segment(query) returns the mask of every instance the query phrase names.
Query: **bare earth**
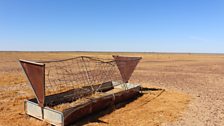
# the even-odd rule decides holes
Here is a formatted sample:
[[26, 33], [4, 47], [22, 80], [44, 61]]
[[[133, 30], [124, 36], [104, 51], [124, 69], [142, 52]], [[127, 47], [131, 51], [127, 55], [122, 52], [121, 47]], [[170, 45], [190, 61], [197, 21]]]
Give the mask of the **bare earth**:
[[146, 126], [151, 125], [174, 126], [172, 125], [201, 126], [207, 125], [210, 126], [220, 126], [224, 125], [224, 89], [223, 85], [224, 81], [224, 55], [180, 54], [158, 54], [136, 53], [77, 53], [73, 52], [53, 53], [17, 53], [1, 52], [0, 55], [1, 60], [0, 67], [0, 125], [4, 126], [19, 125], [17, 126], [40, 125], [48, 125], [48, 124], [25, 115], [23, 109], [23, 103], [24, 99], [33, 97], [33, 93], [27, 85], [24, 77], [19, 67], [18, 63], [14, 62], [19, 58], [33, 60], [55, 59], [68, 58], [80, 55], [96, 56], [109, 59], [112, 54], [116, 54], [128, 56], [142, 56], [143, 59], [136, 70], [131, 79], [131, 83], [138, 83], [145, 87], [160, 89], [165, 89], [165, 91], [159, 90], [152, 90], [148, 91], [142, 96], [122, 107], [109, 112], [105, 111], [88, 117], [73, 125], [139, 125]]

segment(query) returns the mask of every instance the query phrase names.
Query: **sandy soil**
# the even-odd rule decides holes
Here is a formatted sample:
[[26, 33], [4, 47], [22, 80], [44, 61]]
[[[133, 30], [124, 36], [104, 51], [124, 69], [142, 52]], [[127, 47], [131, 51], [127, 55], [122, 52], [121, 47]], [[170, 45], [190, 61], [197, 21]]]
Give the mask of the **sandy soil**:
[[223, 98], [224, 92], [224, 85], [223, 87], [224, 79], [224, 60], [222, 55], [218, 55], [210, 58], [205, 58], [209, 55], [203, 57], [198, 57], [197, 59], [191, 60], [191, 58], [187, 58], [186, 60], [177, 60], [173, 61], [173, 60], [168, 61], [156, 62], [144, 61], [148, 63], [143, 63], [145, 67], [142, 67], [142, 70], [138, 70], [135, 75], [136, 79], [141, 76], [145, 81], [147, 80], [150, 85], [158, 86], [169, 90], [170, 89], [183, 92], [191, 95], [193, 99], [190, 103], [187, 109], [178, 121], [172, 123], [166, 124], [172, 126], [174, 125], [181, 126], [185, 125], [190, 126], [194, 125], [201, 126], [224, 126], [224, 96]]
[[[139, 83], [146, 87], [153, 88], [151, 87], [166, 89], [161, 95], [161, 90], [151, 91], [146, 93], [141, 97], [129, 103], [122, 107], [111, 112], [102, 112], [97, 115], [92, 115], [77, 123], [77, 125], [156, 125], [202, 125], [216, 125], [220, 126], [224, 125], [224, 98], [222, 97], [224, 93], [223, 87], [224, 79], [224, 55], [211, 55], [189, 54], [165, 54], [129, 53], [123, 53], [119, 55], [143, 56], [143, 59], [133, 75], [131, 79], [131, 83]], [[25, 79], [19, 68], [19, 65], [15, 61], [20, 58], [38, 60], [67, 58], [82, 55], [94, 56], [108, 58], [111, 54], [120, 54], [118, 53], [51, 53], [0, 53], [1, 60], [0, 67], [0, 117], [0, 125], [16, 125], [20, 126], [27, 125], [47, 125], [45, 122], [39, 121], [24, 114], [23, 107], [23, 100], [34, 96], [29, 87], [24, 83]]]
[[[87, 125], [91, 126], [100, 125], [110, 125], [114, 126], [121, 125], [146, 125], [144, 126], [151, 125], [158, 125], [167, 124], [174, 121], [180, 117], [182, 113], [186, 108], [190, 101], [190, 97], [184, 93], [168, 91], [157, 90], [153, 91], [154, 90], [147, 92], [146, 91], [144, 95], [133, 101], [120, 107], [119, 106], [111, 111], [111, 109], [100, 112], [96, 114], [91, 115], [73, 125]], [[7, 86], [1, 87], [1, 92], [5, 93], [1, 93], [0, 110], [1, 110], [0, 119], [0, 124], [3, 126], [30, 126], [32, 123], [32, 126], [45, 126], [50, 125], [44, 122], [28, 116], [24, 114], [23, 107], [23, 103], [24, 99], [33, 97], [26, 84], [20, 84], [16, 86]]]

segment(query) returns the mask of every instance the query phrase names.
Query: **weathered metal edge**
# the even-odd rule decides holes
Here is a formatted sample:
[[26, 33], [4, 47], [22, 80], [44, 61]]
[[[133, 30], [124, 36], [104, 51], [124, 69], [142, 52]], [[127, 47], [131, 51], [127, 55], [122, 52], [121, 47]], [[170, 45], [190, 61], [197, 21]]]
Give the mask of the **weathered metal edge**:
[[[24, 103], [24, 109], [26, 114], [28, 114], [28, 115], [43, 121], [45, 121], [53, 125], [60, 126], [64, 126], [64, 116], [62, 112], [52, 109], [48, 107], [41, 108], [38, 104], [29, 100], [25, 100]], [[53, 121], [46, 118], [46, 111], [51, 111], [53, 113], [57, 114], [61, 116], [61, 119], [58, 121], [60, 121], [59, 123], [55, 122], [53, 122]], [[37, 114], [35, 114], [35, 110], [37, 112], [38, 110], [36, 109], [39, 109], [40, 114], [39, 115], [41, 116], [38, 116], [38, 112]], [[32, 108], [32, 110], [29, 110], [28, 106], [31, 105], [35, 108]]]
[[22, 69], [23, 74], [26, 75], [26, 77], [25, 77], [27, 81], [35, 96], [38, 102], [39, 102], [39, 99], [38, 99], [36, 94], [34, 90], [28, 77], [27, 77], [27, 75], [21, 63], [21, 61], [24, 62], [26, 62], [26, 60], [23, 60], [19, 59], [19, 64]]
[[41, 66], [46, 64], [42, 63], [39, 63], [34, 61], [30, 61], [21, 59], [19, 59], [19, 61], [28, 63], [37, 65], [41, 65]]
[[[19, 64], [22, 69], [24, 75], [26, 75], [26, 79], [29, 83], [29, 85], [34, 93], [35, 96], [39, 104], [40, 102], [32, 86], [30, 79], [29, 79], [27, 74], [24, 69], [24, 68], [21, 63], [22, 62], [28, 63], [41, 66], [44, 66], [44, 72], [45, 70], [45, 64], [43, 63], [39, 63], [32, 61], [25, 60], [21, 59], [19, 59]], [[43, 79], [44, 85], [43, 84], [44, 90], [44, 98], [46, 94], [45, 93], [45, 71], [44, 73]]]
[[[38, 118], [37, 116], [30, 114], [26, 113], [28, 112], [27, 109], [26, 104], [29, 103], [30, 103], [36, 106], [36, 107], [41, 109], [40, 105], [39, 107], [38, 104], [32, 101], [28, 100], [26, 100], [25, 103], [24, 107], [25, 109], [26, 114], [27, 114], [38, 119], [42, 120], [54, 125], [60, 126], [64, 126], [65, 124], [64, 119], [65, 121], [65, 117], [66, 115], [62, 112], [58, 111], [51, 108], [47, 107], [42, 108], [42, 109], [52, 111], [50, 112], [55, 112], [56, 114], [60, 114], [61, 116], [61, 123], [55, 123], [50, 120], [46, 120], [43, 112], [45, 111], [42, 111], [43, 116], [42, 118]], [[123, 91], [126, 93], [127, 93], [131, 91], [135, 91], [136, 93], [140, 91], [140, 85], [133, 84], [129, 83], [127, 83], [128, 87], [129, 88]], [[85, 106], [80, 106], [76, 108], [72, 108], [74, 109], [73, 112], [74, 112], [79, 109], [84, 107]], [[118, 94], [115, 93], [114, 95], [118, 95], [118, 97], [121, 92], [116, 93]], [[125, 98], [125, 99], [121, 101], [124, 101], [128, 99]], [[117, 86], [121, 88], [123, 87], [121, 86]]]

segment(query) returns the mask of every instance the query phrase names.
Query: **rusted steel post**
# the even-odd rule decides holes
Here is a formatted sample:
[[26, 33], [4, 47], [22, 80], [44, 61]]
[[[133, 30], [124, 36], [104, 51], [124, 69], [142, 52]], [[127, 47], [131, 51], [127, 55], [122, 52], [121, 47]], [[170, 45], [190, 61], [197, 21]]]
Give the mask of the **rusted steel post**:
[[31, 86], [35, 94], [37, 100], [40, 107], [44, 107], [45, 99], [45, 64], [41, 63], [32, 62], [23, 60], [19, 60], [22, 67], [27, 78], [30, 83]]

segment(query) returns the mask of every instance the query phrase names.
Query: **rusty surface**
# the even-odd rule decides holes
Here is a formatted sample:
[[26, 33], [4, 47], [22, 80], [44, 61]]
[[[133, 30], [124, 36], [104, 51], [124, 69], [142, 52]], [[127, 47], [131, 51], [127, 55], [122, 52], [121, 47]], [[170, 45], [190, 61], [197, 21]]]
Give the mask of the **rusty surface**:
[[134, 87], [134, 88], [122, 91], [122, 92], [115, 93], [114, 95], [115, 97], [114, 104], [117, 104], [121, 102], [129, 99], [135, 97], [139, 95], [139, 93], [140, 87]]
[[78, 105], [72, 108], [67, 109], [63, 111], [64, 117], [64, 123], [65, 125], [69, 125], [73, 124], [79, 120], [83, 117], [84, 117], [92, 113], [102, 111], [102, 110], [113, 106], [119, 103], [125, 102], [127, 100], [138, 96], [140, 88], [141, 87], [134, 87], [134, 88], [126, 90], [124, 90], [120, 92], [116, 93], [113, 95], [111, 94], [97, 98], [93, 98], [86, 102]]
[[40, 64], [26, 61], [20, 60], [20, 63], [27, 77], [34, 92], [36, 96], [39, 106], [43, 107], [44, 106], [45, 98], [45, 69], [44, 64]]
[[[113, 81], [118, 84], [127, 83], [140, 60], [141, 60], [141, 57], [133, 57], [113, 56], [114, 59], [102, 59], [91, 57], [82, 56], [63, 60], [50, 61], [34, 62], [20, 60], [21, 65], [29, 81], [36, 96], [38, 103], [41, 107], [48, 105], [49, 106], [61, 103], [64, 99], [55, 97], [56, 95], [62, 97], [68, 93], [62, 93], [68, 91], [73, 91], [78, 92], [80, 90], [74, 90], [74, 88], [81, 88], [85, 89], [85, 87], [90, 87], [90, 91], [86, 94], [97, 92], [95, 91], [102, 91], [99, 89], [109, 89], [111, 86], [108, 88], [106, 83], [111, 83]], [[71, 101], [71, 99], [66, 99], [67, 102]], [[73, 95], [75, 100], [76, 95]]]
[[92, 112], [96, 112], [104, 109], [112, 105], [113, 105], [114, 101], [113, 99], [113, 95], [111, 93], [110, 95], [102, 96], [98, 98], [91, 99], [92, 101], [92, 106], [91, 106], [92, 108]]
[[[90, 95], [96, 92], [100, 92], [103, 93], [113, 88], [113, 83], [111, 82], [116, 82], [116, 85], [127, 83], [135, 69], [137, 65], [141, 59], [141, 57], [131, 57], [113, 56], [114, 59], [106, 60], [95, 58], [83, 56], [64, 60], [50, 61], [34, 62], [22, 60], [19, 61], [25, 73], [36, 96], [35, 103], [37, 99], [37, 101], [39, 106], [44, 108], [44, 106], [52, 107], [59, 104], [64, 103], [72, 102], [79, 98]], [[101, 110], [135, 96], [139, 93], [139, 87], [134, 87], [120, 92], [103, 96], [96, 98], [86, 98], [89, 100], [74, 107], [66, 109], [62, 112], [64, 116], [64, 124], [69, 125], [73, 123], [83, 117], [87, 115]], [[49, 90], [50, 94], [44, 94], [48, 92]]]
[[64, 119], [64, 123], [65, 125], [69, 125], [75, 122], [81, 118], [89, 114], [91, 114], [92, 110], [92, 103], [89, 99], [89, 101], [72, 108], [66, 109], [68, 110], [63, 111]]
[[[62, 103], [66, 103], [74, 101], [78, 99], [92, 94], [91, 88], [90, 86], [86, 86], [88, 87], [78, 88], [70, 90], [60, 93], [47, 96], [45, 96], [45, 105], [48, 106], [52, 107], [53, 106], [58, 105]], [[112, 82], [108, 83], [106, 83], [102, 84], [101, 88], [97, 91], [104, 92], [105, 92], [109, 90], [113, 89]], [[94, 85], [93, 87], [95, 90], [98, 89], [99, 85]]]
[[129, 57], [117, 56], [113, 56], [114, 59], [120, 72], [123, 82], [127, 83], [129, 80], [137, 65], [142, 58], [140, 57]]

